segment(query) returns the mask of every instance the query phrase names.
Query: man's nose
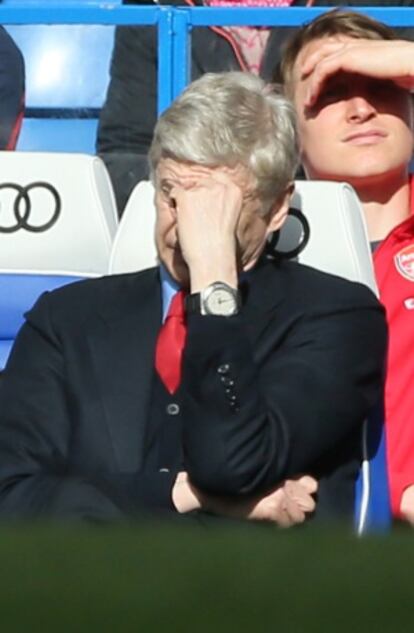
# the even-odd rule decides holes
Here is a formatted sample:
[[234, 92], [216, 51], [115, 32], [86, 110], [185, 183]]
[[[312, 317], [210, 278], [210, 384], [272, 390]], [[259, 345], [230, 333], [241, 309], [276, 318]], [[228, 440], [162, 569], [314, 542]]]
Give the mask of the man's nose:
[[368, 98], [362, 95], [354, 95], [348, 99], [347, 106], [347, 119], [352, 122], [366, 121], [367, 120], [376, 114], [376, 109], [375, 107]]

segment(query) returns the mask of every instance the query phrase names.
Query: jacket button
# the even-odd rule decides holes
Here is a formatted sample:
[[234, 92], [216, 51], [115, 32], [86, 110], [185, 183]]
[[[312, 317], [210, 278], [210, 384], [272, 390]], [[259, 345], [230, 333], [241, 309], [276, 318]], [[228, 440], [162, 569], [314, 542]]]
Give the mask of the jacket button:
[[167, 414], [173, 416], [178, 415], [180, 412], [180, 408], [178, 404], [176, 403], [171, 403], [167, 405], [166, 410]]

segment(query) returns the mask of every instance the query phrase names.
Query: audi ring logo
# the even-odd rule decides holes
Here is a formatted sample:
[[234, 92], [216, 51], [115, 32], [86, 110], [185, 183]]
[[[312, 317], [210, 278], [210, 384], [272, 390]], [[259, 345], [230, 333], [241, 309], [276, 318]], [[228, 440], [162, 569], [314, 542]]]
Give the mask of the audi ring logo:
[[[15, 196], [12, 206], [12, 213], [14, 216], [14, 221], [9, 225], [3, 225], [2, 218], [3, 204], [0, 205], [0, 233], [14, 233], [21, 229], [25, 230], [29, 232], [38, 233], [46, 231], [52, 227], [57, 221], [61, 212], [62, 205], [60, 196], [56, 189], [50, 183], [38, 181], [24, 186], [14, 183], [0, 183], [0, 195], [2, 190], [8, 190], [14, 192]], [[46, 193], [50, 200], [50, 204], [47, 205], [47, 220], [41, 223], [36, 223], [33, 218], [35, 210], [33, 197], [34, 191]]]

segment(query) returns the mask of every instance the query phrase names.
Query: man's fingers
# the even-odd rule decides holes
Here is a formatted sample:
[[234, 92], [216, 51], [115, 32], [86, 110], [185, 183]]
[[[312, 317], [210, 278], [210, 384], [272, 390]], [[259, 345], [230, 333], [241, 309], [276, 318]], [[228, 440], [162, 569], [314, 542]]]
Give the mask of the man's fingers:
[[305, 511], [301, 508], [299, 503], [297, 503], [295, 499], [291, 498], [287, 495], [286, 502], [286, 513], [287, 513], [292, 525], [303, 523], [305, 521], [306, 515]]
[[309, 107], [316, 103], [328, 79], [342, 70], [346, 72], [352, 72], [350, 68], [344, 63], [343, 55], [340, 51], [339, 53], [335, 53], [323, 59], [317, 64], [307, 81], [308, 85], [305, 100], [305, 105]]
[[309, 513], [314, 512], [316, 505], [315, 501], [312, 496], [302, 490], [295, 489], [286, 493], [304, 512]]
[[305, 482], [295, 481], [289, 480], [285, 482], [284, 489], [287, 496], [291, 499], [306, 513], [313, 512], [315, 508], [315, 501], [311, 494], [316, 490], [315, 486], [316, 482], [309, 476], [309, 480], [304, 477], [300, 478]]
[[301, 70], [301, 78], [307, 80], [308, 87], [305, 99], [305, 105], [310, 106], [314, 105], [324, 85], [329, 78], [341, 70], [346, 70], [346, 63], [350, 61], [344, 54], [349, 48], [349, 44], [337, 43], [327, 43], [322, 48], [311, 55], [304, 63]]
[[325, 42], [319, 49], [308, 56], [304, 61], [301, 68], [301, 79], [304, 79], [312, 73], [319, 62], [325, 58], [335, 53], [344, 49], [345, 44], [342, 42]]
[[305, 489], [309, 494], [313, 494], [317, 492], [318, 487], [318, 483], [316, 479], [309, 475], [304, 475], [296, 479], [297, 483], [298, 483], [305, 488]]
[[279, 527], [284, 528], [288, 528], [301, 523], [305, 520], [305, 513], [299, 508], [297, 504], [284, 493], [283, 494], [283, 498], [277, 506], [273, 506], [273, 509], [268, 519]]

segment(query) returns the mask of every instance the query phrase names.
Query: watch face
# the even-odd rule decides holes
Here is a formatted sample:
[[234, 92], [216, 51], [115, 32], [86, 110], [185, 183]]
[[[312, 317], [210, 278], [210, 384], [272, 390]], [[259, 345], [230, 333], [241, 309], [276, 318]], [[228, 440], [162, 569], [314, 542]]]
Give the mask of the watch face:
[[230, 291], [225, 288], [214, 288], [206, 299], [205, 304], [206, 312], [211, 315], [230, 316], [237, 312], [237, 305], [235, 297]]

